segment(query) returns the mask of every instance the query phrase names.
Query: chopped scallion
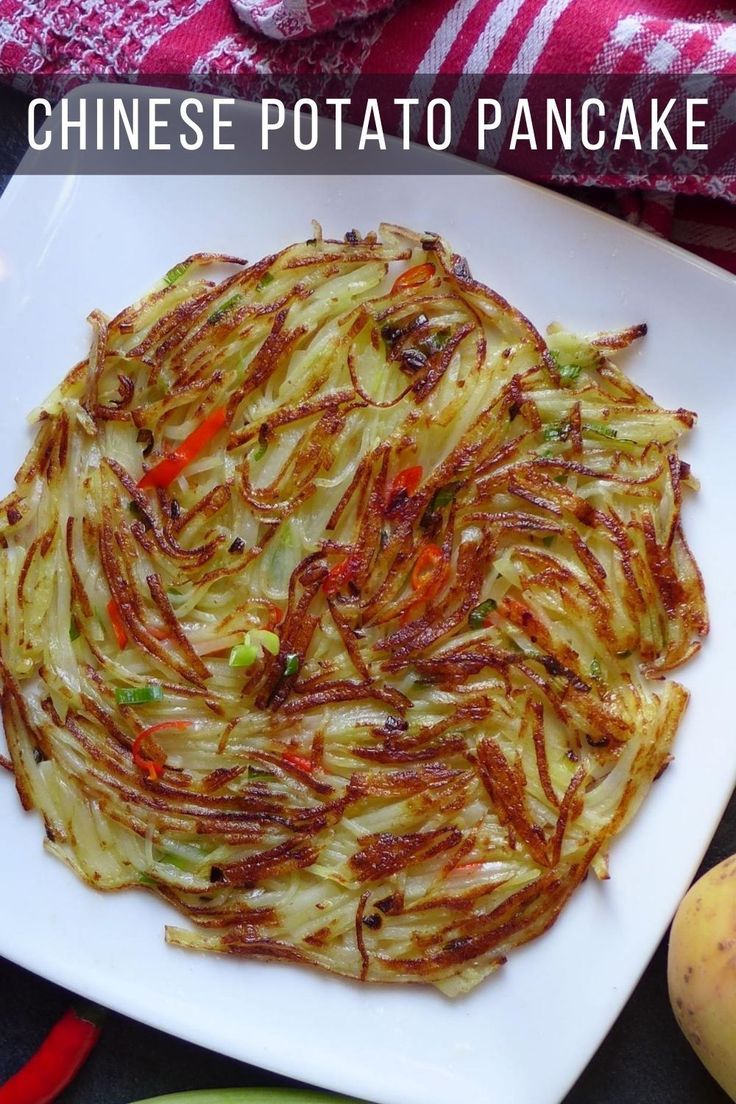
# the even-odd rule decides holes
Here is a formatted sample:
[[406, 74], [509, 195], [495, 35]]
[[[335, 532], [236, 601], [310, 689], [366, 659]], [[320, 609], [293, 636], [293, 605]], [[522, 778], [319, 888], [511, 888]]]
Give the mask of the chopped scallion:
[[590, 664], [590, 668], [589, 669], [591, 678], [599, 681], [602, 677], [602, 670], [601, 665], [598, 659], [594, 657]]
[[486, 626], [490, 614], [498, 608], [495, 599], [489, 598], [472, 610], [468, 618], [468, 623], [471, 628], [481, 628]]
[[116, 688], [115, 693], [116, 703], [120, 705], [138, 705], [163, 700], [164, 696], [163, 688], [158, 684], [148, 684], [150, 685], [140, 687]]
[[229, 666], [234, 667], [250, 667], [256, 662], [260, 655], [259, 648], [248, 639], [249, 634], [247, 634], [245, 643], [232, 647], [229, 658]]
[[221, 320], [242, 298], [238, 292], [230, 297], [208, 317], [208, 323], [213, 324]]
[[560, 441], [564, 440], [568, 437], [570, 430], [570, 424], [566, 420], [559, 423], [551, 423], [546, 425], [543, 430], [543, 436], [545, 441]]
[[438, 489], [423, 514], [421, 520], [422, 527], [429, 528], [436, 519], [434, 515], [452, 502], [461, 486], [460, 482], [454, 482]]
[[171, 286], [181, 278], [190, 266], [187, 262], [182, 262], [171, 268], [164, 276], [164, 282], [169, 286]]
[[254, 643], [260, 646], [272, 655], [278, 655], [280, 648], [280, 638], [276, 633], [270, 630], [262, 629], [254, 629], [249, 635]]
[[618, 434], [616, 429], [603, 423], [597, 422], [591, 422], [589, 423], [584, 423], [582, 427], [584, 431], [595, 433], [608, 438], [616, 438]]
[[430, 336], [422, 345], [422, 350], [430, 355], [439, 351], [446, 346], [452, 334], [451, 328], [443, 328]]
[[459, 482], [454, 482], [440, 488], [436, 491], [430, 504], [430, 512], [434, 512], [450, 504], [454, 499], [461, 485]]
[[284, 676], [289, 677], [297, 674], [300, 667], [300, 660], [298, 654], [294, 653], [290, 653], [285, 656]]
[[582, 365], [576, 364], [565, 364], [560, 366], [559, 367], [559, 374], [562, 381], [569, 382], [577, 380], [582, 370]]
[[274, 281], [274, 277], [270, 272], [266, 272], [257, 283], [256, 288], [257, 292], [262, 290]]

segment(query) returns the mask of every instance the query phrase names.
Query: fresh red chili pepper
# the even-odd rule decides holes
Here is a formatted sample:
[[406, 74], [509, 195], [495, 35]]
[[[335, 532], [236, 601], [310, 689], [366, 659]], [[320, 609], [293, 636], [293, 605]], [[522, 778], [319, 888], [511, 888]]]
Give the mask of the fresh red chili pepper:
[[134, 762], [141, 770], [147, 772], [150, 780], [155, 782], [162, 773], [164, 764], [152, 759], [148, 758], [141, 754], [141, 748], [146, 739], [161, 731], [168, 730], [177, 730], [182, 731], [191, 727], [191, 722], [183, 720], [178, 721], [173, 720], [158, 723], [142, 730], [135, 739], [132, 748], [132, 754]]
[[434, 544], [426, 544], [422, 550], [413, 568], [411, 579], [412, 588], [423, 596], [430, 596], [444, 578], [445, 568], [442, 551], [440, 547]]
[[102, 1010], [78, 1012], [71, 1008], [54, 1026], [39, 1048], [24, 1066], [0, 1087], [0, 1104], [47, 1104], [56, 1098], [71, 1081], [85, 1061], [100, 1036], [100, 1025], [92, 1019], [99, 1020]]
[[423, 466], [417, 465], [403, 469], [398, 473], [393, 482], [386, 500], [385, 513], [389, 514], [395, 509], [397, 505], [415, 494], [421, 481], [423, 473]]
[[394, 283], [392, 289], [392, 294], [405, 290], [416, 287], [426, 282], [434, 276], [435, 272], [435, 268], [433, 264], [429, 263], [423, 263], [413, 267], [400, 274]]
[[348, 584], [356, 576], [359, 564], [355, 556], [348, 556], [330, 569], [322, 584], [322, 589], [326, 595], [331, 596]]
[[282, 754], [282, 759], [293, 766], [303, 771], [311, 774], [314, 768], [311, 761], [287, 749]]
[[228, 416], [226, 407], [219, 407], [212, 411], [182, 442], [177, 448], [144, 474], [137, 486], [142, 489], [153, 487], [165, 488], [200, 454], [211, 440], [227, 424]]
[[127, 635], [125, 626], [120, 608], [115, 599], [111, 599], [107, 606], [107, 611], [118, 645], [121, 650], [125, 648], [127, 643]]

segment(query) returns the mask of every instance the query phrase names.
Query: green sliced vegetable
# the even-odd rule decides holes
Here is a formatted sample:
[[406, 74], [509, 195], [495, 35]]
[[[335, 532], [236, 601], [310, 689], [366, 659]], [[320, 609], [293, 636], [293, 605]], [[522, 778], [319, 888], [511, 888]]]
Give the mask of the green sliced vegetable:
[[288, 677], [291, 676], [296, 675], [300, 667], [300, 660], [298, 655], [294, 653], [290, 653], [286, 655], [285, 660], [284, 675]]
[[442, 487], [437, 490], [422, 516], [420, 524], [425, 528], [430, 527], [435, 519], [434, 515], [453, 501], [462, 484], [458, 482], [453, 482]]
[[254, 644], [259, 645], [272, 655], [278, 655], [280, 647], [280, 638], [276, 633], [270, 630], [260, 629], [253, 630], [248, 634]]
[[595, 433], [608, 438], [617, 438], [618, 434], [616, 429], [603, 423], [595, 422], [591, 422], [587, 423], [583, 423], [582, 428], [584, 432]]
[[599, 681], [602, 677], [602, 670], [601, 665], [598, 659], [594, 657], [590, 664], [590, 668], [589, 669], [591, 678]]
[[551, 423], [545, 426], [543, 430], [543, 436], [545, 441], [560, 441], [564, 440], [569, 436], [570, 430], [570, 425], [568, 421], [562, 421], [559, 423]]
[[207, 320], [211, 325], [221, 320], [243, 297], [238, 293], [236, 293], [230, 297], [218, 308], [209, 316]]
[[498, 608], [495, 599], [489, 598], [473, 609], [469, 615], [468, 619], [468, 623], [471, 628], [481, 628], [486, 626], [486, 622], [490, 614]]
[[458, 481], [447, 485], [438, 489], [435, 493], [429, 507], [430, 512], [434, 512], [450, 504], [454, 499], [461, 485]]
[[565, 364], [558, 366], [559, 374], [562, 381], [567, 382], [574, 382], [579, 376], [582, 370], [582, 365], [576, 364]]
[[259, 441], [259, 443], [252, 453], [252, 459], [255, 461], [260, 461], [264, 456], [268, 447], [268, 443], [265, 441]]
[[179, 280], [189, 268], [189, 262], [181, 262], [170, 269], [164, 276], [164, 282], [169, 286], [171, 286]]
[[72, 618], [70, 626], [69, 635], [71, 641], [74, 641], [79, 638], [80, 634], [80, 630], [77, 622], [75, 618]]
[[422, 351], [430, 355], [441, 350], [447, 343], [452, 335], [452, 330], [448, 327], [440, 330], [432, 334], [426, 341], [422, 343]]
[[260, 657], [260, 652], [259, 648], [247, 639], [243, 644], [234, 646], [231, 650], [229, 658], [229, 667], [251, 667]]
[[140, 687], [118, 688], [115, 691], [116, 703], [120, 705], [135, 705], [148, 703], [163, 700], [164, 696], [163, 688], [158, 684], [148, 684], [150, 685]]
[[262, 290], [274, 281], [274, 276], [270, 272], [266, 272], [257, 283], [256, 288], [257, 292]]

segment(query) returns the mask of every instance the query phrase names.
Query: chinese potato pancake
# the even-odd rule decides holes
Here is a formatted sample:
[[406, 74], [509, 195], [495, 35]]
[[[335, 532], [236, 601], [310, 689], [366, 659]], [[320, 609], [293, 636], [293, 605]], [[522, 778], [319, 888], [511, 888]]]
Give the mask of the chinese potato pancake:
[[167, 928], [166, 940], [181, 947], [305, 963], [365, 981], [431, 982], [450, 995], [466, 991], [503, 963], [510, 950], [547, 930], [589, 869], [606, 878], [608, 849], [665, 766], [688, 693], [666, 675], [696, 651], [708, 628], [702, 581], [681, 529], [681, 499], [696, 483], [676, 450], [695, 415], [661, 408], [614, 364], [617, 352], [645, 335], [645, 326], [582, 338], [554, 325], [545, 339], [512, 305], [473, 278], [468, 263], [441, 238], [392, 226], [335, 242], [317, 236], [250, 265], [235, 258], [199, 253], [173, 268], [149, 295], [111, 320], [94, 311], [91, 350], [36, 413], [37, 437], [0, 512], [2, 718], [20, 799], [44, 817], [48, 849], [99, 890], [142, 886], [165, 897], [189, 923]]

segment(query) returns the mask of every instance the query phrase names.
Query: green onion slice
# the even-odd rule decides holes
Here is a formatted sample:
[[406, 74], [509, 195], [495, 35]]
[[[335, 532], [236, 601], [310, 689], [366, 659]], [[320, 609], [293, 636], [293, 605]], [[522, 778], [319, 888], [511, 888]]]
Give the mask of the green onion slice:
[[260, 655], [259, 647], [247, 640], [243, 644], [237, 645], [231, 649], [229, 660], [229, 666], [234, 667], [250, 667], [256, 662]]
[[582, 365], [578, 364], [566, 364], [558, 366], [558, 368], [560, 377], [562, 381], [569, 382], [574, 382], [579, 376], [582, 370]]
[[490, 597], [470, 612], [468, 620], [470, 628], [480, 628], [484, 627], [490, 614], [497, 609], [497, 602]]
[[285, 660], [284, 675], [288, 677], [298, 673], [300, 666], [300, 660], [298, 654], [294, 653], [290, 653], [286, 655]]
[[116, 688], [115, 693], [116, 703], [120, 705], [133, 705], [144, 704], [156, 701], [162, 701], [164, 697], [164, 692], [162, 687], [158, 684], [148, 684], [150, 685], [140, 687]]
[[188, 262], [183, 262], [176, 265], [167, 272], [164, 277], [164, 282], [170, 287], [182, 277], [189, 267]]
[[588, 423], [583, 423], [582, 429], [585, 431], [597, 434], [604, 437], [611, 438], [617, 438], [618, 434], [616, 429], [603, 423], [597, 422], [592, 422]]
[[219, 321], [240, 301], [242, 297], [238, 292], [230, 297], [208, 317], [208, 322], [212, 324]]
[[280, 648], [280, 638], [276, 633], [270, 630], [260, 629], [255, 629], [248, 634], [253, 642], [260, 646], [272, 655], [278, 655]]

